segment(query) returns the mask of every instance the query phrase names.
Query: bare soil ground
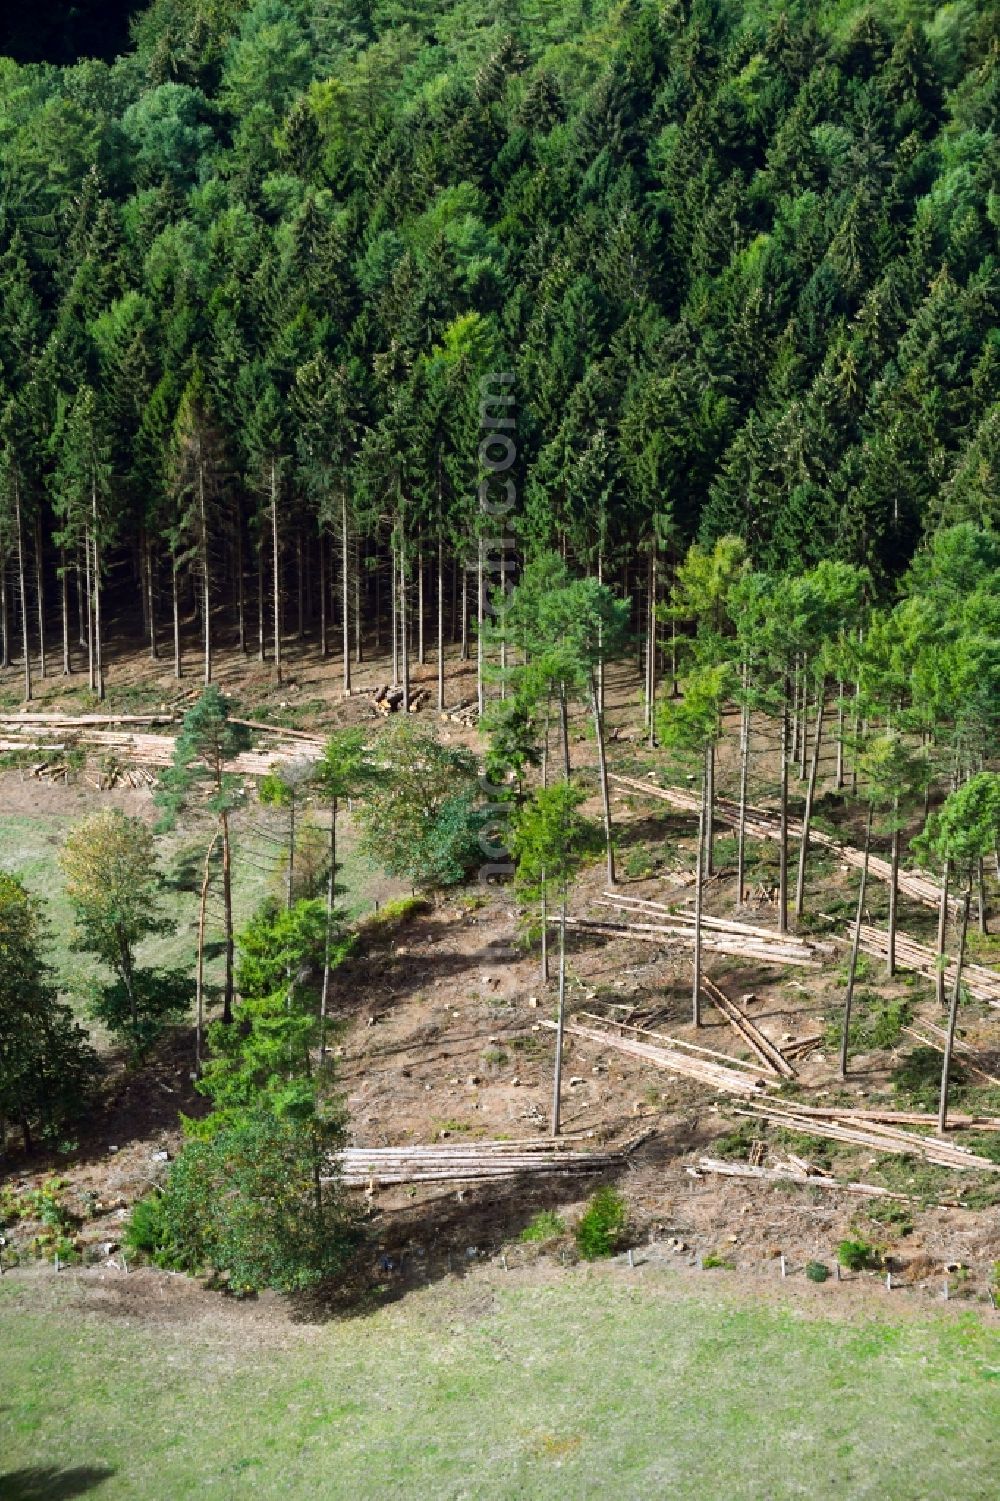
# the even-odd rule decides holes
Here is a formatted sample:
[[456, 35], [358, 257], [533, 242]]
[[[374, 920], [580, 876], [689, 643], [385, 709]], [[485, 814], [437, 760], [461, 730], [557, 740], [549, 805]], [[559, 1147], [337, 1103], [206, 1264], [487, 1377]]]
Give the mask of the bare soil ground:
[[[1000, 1252], [1000, 1175], [958, 1174], [760, 1129], [773, 1161], [791, 1152], [830, 1164], [840, 1178], [881, 1183], [914, 1197], [903, 1222], [883, 1224], [848, 1193], [697, 1176], [697, 1161], [741, 1125], [724, 1098], [607, 1047], [568, 1037], [564, 1070], [563, 1128], [587, 1143], [621, 1143], [648, 1132], [617, 1180], [627, 1198], [640, 1257], [696, 1270], [706, 1257], [719, 1258], [755, 1297], [777, 1280], [780, 1256], [804, 1297], [809, 1287], [800, 1273], [810, 1259], [833, 1265], [837, 1242], [859, 1234], [889, 1254], [896, 1284], [924, 1297], [986, 1300]], [[511, 887], [476, 882], [430, 901], [405, 923], [369, 926], [357, 955], [335, 975], [336, 1053], [354, 1143], [372, 1145], [535, 1136], [546, 1131], [551, 1097], [554, 985], [540, 982], [537, 945], [524, 943], [521, 912]], [[125, 1278], [118, 1249], [124, 1217], [178, 1148], [177, 1112], [201, 1108], [190, 1079], [191, 1039], [182, 1029], [139, 1076], [117, 1072], [106, 1110], [75, 1152], [56, 1160], [10, 1161], [0, 1184], [19, 1192], [56, 1170], [81, 1221], [80, 1246], [113, 1301], [166, 1319], [197, 1305], [200, 1294], [181, 1279], [149, 1271]], [[517, 1238], [538, 1208], [556, 1208], [570, 1226], [592, 1184], [553, 1178], [529, 1185], [382, 1189], [364, 1200], [368, 1234], [352, 1297], [396, 1297], [415, 1285], [489, 1260], [528, 1276], [540, 1256], [555, 1267], [575, 1257], [569, 1234], [540, 1252]], [[727, 1021], [708, 1007], [699, 1033], [690, 1026], [690, 953], [624, 939], [575, 935], [569, 949], [569, 1010], [603, 1010], [734, 1056], [747, 1056]], [[843, 998], [840, 960], [821, 971], [790, 971], [711, 956], [708, 973], [777, 1042], [820, 1032], [835, 1019]], [[614, 797], [622, 890], [686, 908], [696, 830], [664, 804], [629, 795]], [[243, 711], [272, 712], [304, 728], [375, 718], [363, 692], [341, 699], [337, 665], [291, 646], [288, 683], [277, 689], [266, 671], [229, 656], [220, 661], [219, 680], [238, 695]], [[889, 1075], [914, 1042], [905, 1035], [881, 1052], [856, 1057], [845, 1088], [827, 1046], [797, 1064], [797, 1097], [812, 1103], [899, 1105]], [[662, 755], [647, 751], [636, 710], [637, 683], [631, 664], [608, 675], [611, 768], [628, 773], [662, 767]], [[0, 787], [3, 808], [69, 819], [107, 795], [135, 812], [149, 804], [145, 793], [96, 794], [90, 787], [47, 787], [7, 774]], [[846, 932], [856, 878], [819, 850], [810, 861], [809, 924], [824, 936]], [[902, 975], [886, 985], [872, 968], [864, 988], [938, 1021], [930, 986]], [[736, 910], [729, 831], [717, 830], [717, 876], [708, 883], [707, 910], [730, 917]], [[118, 699], [177, 687], [166, 675], [151, 682], [147, 662], [133, 656], [113, 665], [110, 682]], [[773, 791], [773, 737], [763, 723], [755, 727], [752, 797], [764, 801]], [[962, 1018], [969, 1041], [1000, 1051], [1000, 1015], [974, 1006]], [[602, 862], [585, 871], [573, 895], [573, 912], [601, 916]], [[845, 1274], [845, 1280], [807, 1296], [874, 1297], [874, 1274]], [[751, 883], [772, 884], [778, 851], [764, 844], [751, 847]], [[584, 714], [572, 723], [574, 763], [592, 771], [594, 758]], [[473, 697], [472, 664], [449, 664], [449, 702]], [[819, 815], [853, 838], [852, 811], [827, 795]], [[902, 928], [925, 939], [934, 916], [903, 901]], [[720, 756], [719, 790], [731, 793], [735, 777], [735, 735]], [[355, 671], [358, 689], [387, 680], [385, 658]], [[479, 747], [479, 737], [448, 721], [441, 732]], [[746, 920], [773, 926], [773, 913], [765, 901]], [[887, 894], [874, 885], [869, 913], [878, 921]], [[995, 959], [996, 939], [975, 942], [980, 960]], [[976, 1106], [1000, 1115], [1000, 1099], [979, 1095]], [[17, 1232], [25, 1248], [35, 1227], [25, 1220]], [[828, 793], [833, 747], [823, 760]], [[435, 679], [432, 661], [414, 679]]]

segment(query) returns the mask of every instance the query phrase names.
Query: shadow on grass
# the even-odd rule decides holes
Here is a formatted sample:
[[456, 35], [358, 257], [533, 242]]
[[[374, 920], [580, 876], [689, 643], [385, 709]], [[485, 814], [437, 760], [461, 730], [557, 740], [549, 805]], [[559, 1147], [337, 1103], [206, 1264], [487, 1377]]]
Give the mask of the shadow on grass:
[[114, 1470], [102, 1465], [91, 1466], [87, 1465], [64, 1469], [53, 1466], [30, 1467], [0, 1474], [0, 1495], [7, 1501], [66, 1501], [100, 1487], [115, 1474]]

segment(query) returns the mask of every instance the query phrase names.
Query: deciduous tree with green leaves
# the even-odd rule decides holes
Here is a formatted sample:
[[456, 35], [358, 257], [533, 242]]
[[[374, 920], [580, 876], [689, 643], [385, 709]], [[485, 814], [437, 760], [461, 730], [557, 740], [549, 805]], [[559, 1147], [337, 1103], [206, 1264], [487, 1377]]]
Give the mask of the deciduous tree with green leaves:
[[218, 832], [222, 847], [223, 897], [225, 932], [225, 974], [223, 1022], [232, 1022], [234, 990], [234, 946], [232, 896], [231, 814], [245, 796], [243, 778], [227, 769], [232, 759], [249, 745], [249, 730], [230, 720], [228, 701], [215, 684], [206, 687], [194, 705], [186, 713], [175, 745], [172, 765], [162, 777], [156, 799], [162, 813], [161, 827], [171, 827], [180, 811], [199, 798], [218, 821]]
[[65, 839], [59, 861], [77, 924], [76, 944], [91, 953], [114, 972], [118, 985], [101, 991], [95, 999], [95, 1012], [115, 1034], [122, 1035], [133, 1055], [141, 1055], [154, 1043], [165, 1019], [182, 1014], [191, 1001], [191, 986], [176, 975], [138, 969], [135, 949], [146, 937], [169, 930], [169, 925], [157, 908], [163, 881], [157, 869], [153, 832], [142, 820], [112, 808], [99, 810], [78, 824]]
[[542, 901], [543, 922], [553, 898], [559, 905], [558, 1013], [551, 1130], [554, 1137], [560, 1133], [561, 1072], [565, 1018], [567, 909], [569, 886], [584, 860], [595, 849], [597, 829], [579, 810], [587, 795], [583, 789], [569, 781], [562, 781], [536, 791], [518, 812], [512, 824], [510, 847], [517, 864], [516, 882], [525, 895]]

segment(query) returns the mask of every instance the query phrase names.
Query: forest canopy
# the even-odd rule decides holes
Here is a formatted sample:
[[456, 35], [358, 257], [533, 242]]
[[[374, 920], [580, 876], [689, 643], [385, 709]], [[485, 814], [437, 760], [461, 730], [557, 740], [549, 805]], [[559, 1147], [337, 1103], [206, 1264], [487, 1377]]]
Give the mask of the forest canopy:
[[391, 536], [406, 575], [417, 547], [457, 565], [476, 527], [481, 375], [507, 369], [515, 373], [519, 503], [510, 523], [526, 556], [555, 547], [586, 572], [600, 562], [638, 602], [651, 555], [679, 558], [693, 540], [742, 537], [755, 566], [779, 570], [833, 558], [867, 568], [883, 591], [935, 529], [966, 520], [989, 526], [1000, 517], [998, 272], [1000, 20], [986, 1], [801, 4], [724, 0], [396, 3], [362, 0], [157, 0], [133, 20], [131, 45], [116, 61], [0, 65], [0, 541], [3, 648], [61, 592], [66, 641], [73, 589], [98, 619], [90, 673], [101, 686], [101, 618], [142, 610], [152, 644], [180, 591], [202, 610], [210, 672], [210, 620], [221, 612], [245, 647], [253, 599], [263, 653], [265, 593], [273, 587], [275, 637], [292, 598], [313, 618], [326, 602], [302, 591], [339, 536], [346, 559], [336, 587], [364, 615]]

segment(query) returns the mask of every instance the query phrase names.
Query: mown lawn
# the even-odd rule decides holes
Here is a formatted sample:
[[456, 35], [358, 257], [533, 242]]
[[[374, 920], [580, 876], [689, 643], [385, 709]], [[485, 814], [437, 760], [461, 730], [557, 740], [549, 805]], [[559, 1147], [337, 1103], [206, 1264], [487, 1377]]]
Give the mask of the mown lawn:
[[[701, 1288], [670, 1274], [626, 1286], [626, 1273], [577, 1273], [550, 1286], [485, 1273], [431, 1287], [365, 1317], [303, 1326], [247, 1305], [170, 1317], [173, 1282], [163, 1281], [163, 1317], [137, 1316], [134, 1305], [96, 1311], [72, 1275], [44, 1280], [18, 1274], [0, 1279], [0, 1496], [73, 1495], [165, 1501], [240, 1497], [409, 1501], [413, 1498], [672, 1498], [676, 1501], [774, 1501], [794, 1497], [843, 1501], [994, 1500], [1000, 1456], [1000, 1336], [968, 1317], [909, 1316], [900, 1306], [898, 1324], [858, 1312], [853, 1322], [742, 1300], [731, 1284]], [[18, 1471], [80, 1471], [31, 1491]]]

